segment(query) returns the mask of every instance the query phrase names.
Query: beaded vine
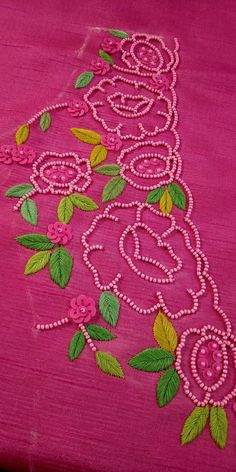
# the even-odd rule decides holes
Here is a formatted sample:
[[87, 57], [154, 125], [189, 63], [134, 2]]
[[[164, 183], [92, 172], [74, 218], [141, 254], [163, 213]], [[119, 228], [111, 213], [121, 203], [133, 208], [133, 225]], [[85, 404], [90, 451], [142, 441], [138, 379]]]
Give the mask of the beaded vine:
[[[97, 214], [81, 237], [83, 252], [83, 262], [90, 272], [95, 285], [101, 292], [98, 311], [94, 300], [84, 295], [73, 298], [67, 316], [57, 321], [36, 325], [36, 330], [49, 330], [72, 322], [77, 324], [79, 330], [72, 338], [69, 348], [69, 360], [77, 359], [87, 343], [95, 356], [97, 365], [104, 373], [119, 377], [125, 376], [116, 358], [96, 347], [94, 341], [109, 341], [115, 337], [109, 330], [101, 326], [87, 323], [99, 312], [104, 320], [114, 328], [118, 320], [121, 300], [139, 315], [155, 316], [153, 327], [154, 340], [158, 346], [144, 349], [129, 360], [130, 367], [145, 372], [163, 372], [157, 381], [156, 396], [158, 407], [165, 407], [176, 395], [182, 382], [184, 392], [195, 406], [184, 424], [181, 435], [181, 443], [186, 444], [198, 437], [209, 421], [211, 437], [220, 448], [224, 448], [227, 441], [228, 422], [226, 408], [235, 396], [236, 341], [229, 318], [220, 306], [218, 288], [210, 274], [208, 260], [201, 248], [201, 237], [191, 218], [193, 207], [193, 195], [182, 177], [182, 160], [179, 153], [180, 141], [177, 129], [178, 121], [176, 88], [179, 43], [175, 37], [172, 49], [158, 36], [143, 34], [130, 34], [117, 30], [108, 30], [100, 44], [99, 57], [92, 60], [88, 69], [76, 78], [75, 87], [80, 94], [79, 98], [43, 108], [16, 131], [16, 145], [2, 145], [0, 151], [0, 162], [7, 165], [12, 164], [31, 166], [32, 170], [29, 183], [19, 184], [7, 190], [6, 196], [19, 199], [13, 208], [30, 224], [38, 225], [38, 210], [33, 197], [39, 194], [62, 195], [57, 211], [58, 221], [48, 226], [47, 234], [27, 234], [17, 237], [18, 243], [37, 252], [26, 263], [25, 275], [33, 274], [48, 266], [51, 278], [62, 289], [69, 283], [73, 262], [71, 255], [64, 247], [72, 239], [71, 221], [75, 208], [84, 211], [98, 211], [99, 204], [85, 194], [97, 174], [109, 179], [102, 189], [101, 204], [126, 196], [129, 189], [139, 192], [140, 198], [127, 203], [120, 201], [112, 202]], [[89, 157], [82, 157], [76, 152], [61, 153], [44, 151], [39, 157], [27, 143], [31, 126], [38, 122], [42, 133], [51, 127], [52, 114], [66, 109], [71, 117], [80, 119], [89, 114], [94, 120], [94, 129], [69, 128], [75, 139], [88, 145]], [[202, 298], [207, 291], [211, 293], [213, 313], [225, 324], [221, 330], [212, 324], [206, 324], [200, 327], [187, 327], [179, 337], [172, 322], [184, 317], [187, 325], [193, 314], [197, 317]], [[116, 241], [120, 262], [110, 279], [104, 281], [97, 256], [106, 250], [105, 230], [106, 224], [119, 233]], [[182, 292], [189, 297], [186, 305], [174, 310], [171, 303], [175, 288], [186, 269], [183, 254], [184, 250], [191, 263], [198, 287], [194, 287], [190, 279]], [[126, 277], [138, 286], [140, 280], [148, 296], [145, 300], [138, 300], [126, 293]], [[127, 239], [132, 239], [133, 253], [127, 249]], [[177, 237], [182, 241], [182, 253], [175, 244]], [[115, 155], [114, 162], [106, 162], [110, 152]], [[147, 240], [153, 245], [149, 254]], [[229, 382], [231, 373], [234, 379]]]

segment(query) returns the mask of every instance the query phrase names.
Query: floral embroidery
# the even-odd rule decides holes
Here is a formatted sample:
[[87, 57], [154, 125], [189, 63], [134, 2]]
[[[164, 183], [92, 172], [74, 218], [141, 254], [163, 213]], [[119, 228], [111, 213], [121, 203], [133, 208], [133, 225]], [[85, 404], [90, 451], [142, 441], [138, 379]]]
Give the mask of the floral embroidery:
[[117, 41], [113, 39], [108, 37], [104, 37], [101, 44], [101, 49], [102, 49], [106, 52], [111, 54], [116, 52], [119, 51], [120, 47], [120, 42]]
[[158, 89], [159, 90], [164, 91], [168, 90], [169, 86], [169, 81], [167, 77], [161, 74], [153, 74], [149, 82], [151, 86]]
[[108, 73], [110, 69], [110, 65], [107, 62], [103, 60], [98, 58], [98, 59], [92, 61], [90, 67], [92, 72], [96, 75], [102, 75], [102, 76], [107, 74], [107, 71]]
[[[49, 330], [69, 323], [70, 321], [74, 323], [78, 326], [79, 330], [72, 338], [70, 343], [68, 352], [69, 358], [72, 361], [76, 360], [81, 354], [86, 344], [87, 343], [91, 350], [95, 355], [96, 364], [103, 373], [116, 377], [124, 378], [124, 373], [120, 364], [116, 358], [110, 354], [106, 352], [98, 350], [93, 341], [109, 341], [116, 338], [108, 329], [96, 324], [84, 325], [89, 322], [96, 316], [97, 312], [95, 301], [91, 298], [84, 295], [79, 295], [71, 300], [68, 312], [68, 316], [60, 320], [45, 324], [37, 324], [35, 329], [42, 330]], [[106, 322], [113, 326], [114, 326], [112, 315], [115, 311], [118, 317], [119, 303], [111, 293], [105, 291], [101, 296], [99, 302], [99, 307], [100, 313]]]
[[[93, 341], [110, 341], [115, 336], [104, 327], [90, 323], [99, 312], [105, 322], [114, 328], [118, 322], [121, 300], [140, 315], [152, 315], [159, 311], [153, 326], [153, 336], [159, 347], [148, 348], [134, 356], [129, 362], [131, 367], [147, 372], [163, 372], [158, 381], [156, 395], [158, 406], [163, 407], [173, 400], [182, 383], [184, 392], [195, 407], [184, 423], [181, 434], [181, 443], [186, 444], [198, 437], [209, 422], [211, 438], [221, 448], [226, 447], [228, 424], [226, 408], [236, 395], [235, 377], [236, 357], [236, 345], [230, 321], [220, 306], [218, 289], [210, 274], [208, 260], [202, 251], [199, 233], [191, 218], [193, 207], [193, 198], [190, 189], [181, 177], [182, 163], [177, 125], [176, 69], [179, 61], [177, 38], [172, 49], [166, 46], [162, 38], [145, 34], [129, 34], [119, 30], [108, 30], [109, 35], [99, 39], [100, 48], [86, 71], [80, 74], [74, 85], [80, 97], [44, 108], [17, 129], [15, 137], [16, 145], [0, 147], [0, 163], [8, 164], [32, 165], [30, 182], [16, 185], [7, 190], [6, 197], [19, 198], [14, 207], [27, 222], [37, 226], [38, 214], [36, 203], [30, 198], [37, 194], [62, 195], [57, 210], [58, 222], [49, 225], [47, 234], [26, 234], [16, 238], [19, 244], [36, 251], [26, 264], [25, 275], [33, 274], [48, 266], [51, 279], [63, 289], [68, 283], [71, 275], [73, 260], [64, 245], [69, 244], [72, 237], [70, 222], [76, 211], [93, 211], [98, 209], [97, 203], [84, 194], [92, 183], [92, 177], [104, 175], [110, 177], [102, 190], [102, 202], [107, 203], [123, 194], [129, 203], [117, 202], [108, 205], [94, 218], [82, 236], [83, 262], [90, 272], [96, 288], [101, 291], [98, 306], [90, 296], [80, 295], [72, 299], [67, 318], [45, 324], [37, 324], [36, 329], [47, 330], [71, 323], [80, 328], [69, 343], [69, 359], [73, 361], [79, 357], [87, 342], [95, 356], [97, 365], [104, 373], [123, 378], [124, 373], [117, 359], [105, 352], [98, 350]], [[83, 118], [86, 113], [95, 120], [94, 130], [71, 128], [71, 132], [80, 141], [89, 145], [89, 155], [80, 158], [80, 151], [60, 153], [47, 151], [38, 156], [26, 142], [30, 138], [31, 128], [35, 123], [43, 133], [49, 129], [55, 112], [66, 110], [73, 117]], [[198, 327], [184, 328], [179, 340], [175, 329], [170, 320], [196, 319], [206, 293], [212, 295], [212, 312], [225, 326], [220, 329], [211, 324]], [[80, 90], [89, 85], [93, 80], [95, 84], [83, 95]], [[135, 201], [130, 202], [128, 190], [133, 190]], [[104, 271], [104, 255], [109, 264], [109, 271]], [[111, 152], [112, 162], [108, 161]]]
[[89, 109], [86, 103], [82, 100], [73, 100], [69, 102], [68, 107], [68, 112], [74, 117], [81, 117], [85, 115], [89, 110]]
[[[170, 100], [157, 90], [152, 89], [144, 82], [132, 80], [120, 76], [116, 76], [111, 79], [103, 79], [95, 86], [91, 88], [84, 96], [84, 100], [91, 109], [94, 119], [101, 123], [104, 128], [107, 132], [117, 133], [123, 139], [141, 140], [148, 136], [155, 136], [159, 133], [166, 131], [170, 126], [173, 112]], [[155, 124], [150, 128], [150, 119], [149, 115], [150, 111], [156, 117]], [[115, 118], [107, 113], [112, 110], [115, 114]], [[120, 122], [121, 117], [127, 120], [123, 122]], [[135, 134], [133, 131], [135, 124], [136, 126]], [[116, 118], [117, 124], [114, 124]]]
[[101, 142], [108, 150], [112, 150], [117, 151], [121, 148], [122, 144], [120, 137], [117, 134], [109, 133], [103, 137]]
[[47, 236], [40, 234], [27, 234], [17, 237], [16, 239], [18, 243], [27, 248], [32, 249], [37, 251], [27, 262], [24, 273], [26, 275], [30, 275], [39, 271], [48, 266], [51, 279], [61, 288], [65, 288], [69, 281], [71, 276], [73, 261], [72, 257], [68, 251], [63, 246], [70, 242], [72, 235], [71, 226], [57, 222], [48, 226]]
[[16, 164], [24, 165], [31, 164], [34, 160], [36, 156], [36, 154], [34, 150], [29, 146], [25, 145], [13, 146], [15, 145], [3, 145], [0, 149], [0, 162], [7, 164], [18, 163]]
[[[107, 207], [103, 214], [97, 216], [82, 237], [82, 242], [85, 248], [83, 258], [85, 263], [93, 275], [95, 285], [101, 290], [112, 289], [116, 295], [127, 303], [140, 314], [148, 314], [155, 313], [160, 307], [170, 318], [177, 319], [184, 315], [195, 313], [199, 305], [199, 298], [205, 293], [206, 285], [203, 275], [204, 264], [201, 253], [195, 245], [191, 245], [188, 232], [177, 225], [175, 218], [170, 215], [165, 216], [150, 205], [136, 202], [130, 204], [114, 203]], [[96, 265], [96, 253], [104, 252], [104, 258], [111, 252], [106, 236], [106, 231], [113, 232], [112, 251], [117, 251], [119, 255], [119, 264], [117, 268], [117, 259], [110, 259], [109, 268], [109, 278], [100, 273], [100, 267]], [[182, 260], [190, 258], [192, 262], [188, 264], [192, 271], [192, 277], [189, 272], [188, 287], [176, 283], [186, 269]], [[176, 242], [175, 235], [182, 239], [185, 247], [180, 257], [175, 249]], [[137, 288], [136, 295], [138, 299], [134, 301], [127, 288], [132, 285], [131, 279]], [[179, 301], [179, 308], [175, 310], [171, 307], [175, 298]], [[122, 268], [124, 274], [128, 274], [129, 284], [123, 280]], [[149, 293], [148, 299], [144, 298], [142, 293]], [[127, 244], [132, 239], [132, 250]], [[176, 287], [177, 293], [174, 297]]]
[[56, 244], [57, 243], [63, 245], [65, 245], [72, 240], [72, 233], [71, 226], [67, 224], [64, 224], [60, 222], [55, 222], [57, 223], [51, 224], [48, 226], [47, 237], [49, 238], [51, 242]]

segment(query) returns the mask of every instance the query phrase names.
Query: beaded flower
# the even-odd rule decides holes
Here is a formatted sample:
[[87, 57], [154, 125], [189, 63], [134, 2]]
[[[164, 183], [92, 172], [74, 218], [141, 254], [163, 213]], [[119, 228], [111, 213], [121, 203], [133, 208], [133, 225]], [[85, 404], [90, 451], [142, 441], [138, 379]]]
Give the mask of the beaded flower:
[[122, 144], [122, 142], [120, 138], [117, 134], [111, 133], [109, 133], [103, 137], [101, 143], [107, 148], [105, 149], [117, 151], [121, 148]]
[[120, 47], [120, 43], [112, 38], [108, 37], [104, 37], [101, 44], [101, 49], [108, 53], [112, 54], [118, 51]]
[[70, 101], [68, 105], [68, 112], [74, 117], [81, 117], [85, 115], [89, 110], [88, 106], [83, 100], [79, 100], [73, 99], [75, 100]]
[[52, 243], [57, 243], [61, 245], [65, 245], [72, 240], [72, 232], [71, 225], [62, 223], [60, 222], [56, 222], [53, 224], [49, 224], [47, 232], [47, 236]]
[[96, 308], [95, 303], [93, 299], [84, 295], [81, 295], [77, 297], [72, 299], [70, 303], [70, 308], [68, 312], [68, 316], [77, 324], [82, 323], [88, 323], [96, 314]]
[[102, 76], [107, 74], [108, 71], [109, 73], [110, 67], [109, 63], [99, 58], [95, 60], [93, 60], [91, 61], [90, 70], [96, 75], [102, 75]]

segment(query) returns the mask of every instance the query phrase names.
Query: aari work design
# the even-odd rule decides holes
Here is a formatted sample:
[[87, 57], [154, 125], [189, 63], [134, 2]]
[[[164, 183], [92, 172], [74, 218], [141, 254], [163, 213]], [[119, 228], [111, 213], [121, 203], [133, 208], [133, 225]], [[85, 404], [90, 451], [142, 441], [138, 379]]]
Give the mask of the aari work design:
[[[25, 275], [37, 272], [48, 265], [52, 280], [61, 287], [66, 287], [71, 275], [72, 259], [65, 246], [70, 242], [73, 230], [72, 224], [79, 216], [87, 218], [86, 229], [80, 233], [81, 263], [87, 268], [89, 291], [97, 290], [101, 292], [98, 304], [103, 320], [115, 328], [120, 308], [128, 308], [133, 316], [153, 317], [153, 334], [149, 343], [145, 339], [142, 352], [134, 352], [126, 371], [132, 375], [132, 369], [161, 375], [157, 381], [156, 401], [159, 408], [166, 407], [182, 391], [194, 406], [182, 427], [181, 443], [186, 444], [198, 437], [208, 423], [211, 437], [220, 448], [224, 448], [227, 441], [228, 422], [226, 410], [236, 396], [236, 342], [230, 320], [220, 305], [218, 288], [211, 274], [207, 258], [203, 252], [200, 234], [192, 219], [193, 197], [190, 189], [182, 177], [182, 159], [180, 153], [180, 139], [177, 129], [178, 121], [176, 87], [179, 43], [177, 39], [165, 42], [159, 35], [133, 34], [113, 29], [106, 31], [97, 28], [91, 32], [98, 37], [98, 48], [90, 62], [84, 61], [83, 68], [72, 85], [75, 95], [73, 99], [45, 107], [23, 124], [16, 132], [14, 145], [3, 144], [0, 149], [0, 163], [4, 165], [21, 165], [31, 169], [30, 180], [7, 189], [6, 196], [19, 199], [14, 206], [28, 223], [38, 225], [38, 212], [34, 196], [42, 194], [51, 199], [53, 194], [62, 196], [57, 208], [57, 222], [48, 226], [47, 234], [27, 234], [17, 237], [18, 244], [37, 251], [26, 264]], [[117, 359], [105, 352], [100, 352], [93, 341], [111, 341], [115, 336], [106, 328], [91, 323], [99, 309], [90, 294], [73, 298], [67, 316], [55, 322], [37, 324], [36, 329], [45, 331], [70, 323], [76, 323], [78, 328], [69, 345], [69, 360], [79, 358], [87, 342], [95, 357], [96, 363], [104, 373], [123, 378], [123, 371]], [[39, 133], [49, 133], [58, 112], [64, 113], [72, 120], [63, 132], [73, 140], [72, 151], [58, 152], [45, 149], [39, 155], [28, 143], [31, 132], [37, 125]], [[100, 200], [87, 195], [97, 184], [100, 190]], [[60, 266], [54, 266], [58, 252]], [[181, 318], [181, 330], [177, 324]], [[75, 208], [84, 212], [79, 214]]]

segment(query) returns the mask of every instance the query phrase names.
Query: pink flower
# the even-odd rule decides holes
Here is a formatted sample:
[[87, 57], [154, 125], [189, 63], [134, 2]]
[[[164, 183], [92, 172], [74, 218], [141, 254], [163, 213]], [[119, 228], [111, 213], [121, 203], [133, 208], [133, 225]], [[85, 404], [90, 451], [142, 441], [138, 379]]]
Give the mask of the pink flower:
[[162, 39], [154, 36], [144, 34], [135, 34], [123, 40], [120, 46], [121, 57], [121, 61], [124, 65], [124, 67], [118, 69], [122, 72], [135, 72], [142, 76], [151, 76], [155, 73], [160, 73], [170, 71], [176, 60], [174, 57], [173, 52], [167, 47]]
[[77, 297], [72, 299], [70, 303], [71, 308], [69, 309], [68, 314], [69, 318], [71, 318], [74, 322], [78, 324], [81, 323], [88, 323], [96, 314], [96, 308], [95, 303], [93, 299], [84, 295], [81, 295]]
[[145, 136], [154, 136], [170, 127], [172, 118], [171, 101], [156, 89], [150, 87], [148, 83], [139, 81], [137, 86], [137, 81], [130, 79], [127, 84], [127, 79], [121, 76], [116, 76], [111, 79], [102, 78], [100, 82], [86, 93], [85, 99], [92, 112], [94, 119], [99, 122], [108, 133], [118, 133], [123, 139], [145, 140]]
[[120, 43], [112, 38], [104, 37], [102, 42], [101, 45], [101, 49], [102, 49], [106, 52], [111, 54], [117, 52], [120, 48]]
[[174, 176], [178, 169], [177, 165], [178, 163], [177, 156], [168, 144], [158, 141], [141, 141], [130, 147], [123, 149], [118, 156], [117, 161], [121, 168], [121, 176], [131, 185], [135, 188], [141, 190], [150, 191], [164, 185], [168, 185], [172, 181]]
[[13, 159], [12, 154], [16, 147], [15, 145], [2, 145], [0, 148], [0, 163], [7, 164], [9, 164], [8, 165], [13, 163]]
[[89, 160], [86, 158], [81, 158], [74, 152], [61, 154], [47, 151], [40, 156], [33, 165], [33, 172], [30, 178], [31, 183], [34, 185], [35, 193], [41, 193], [45, 194], [47, 193], [63, 195], [69, 195], [74, 192], [80, 193], [85, 192], [87, 188], [92, 182], [91, 175], [91, 170]]
[[71, 226], [60, 222], [55, 222], [57, 223], [51, 224], [48, 227], [47, 236], [50, 240], [53, 243], [57, 243], [61, 245], [65, 245], [72, 240], [72, 233]]
[[112, 150], [117, 151], [121, 148], [122, 144], [122, 142], [120, 138], [117, 134], [111, 133], [109, 133], [103, 137], [101, 142], [108, 150]]
[[176, 369], [183, 381], [185, 394], [198, 406], [204, 406], [207, 404], [224, 407], [230, 400], [236, 396], [235, 368], [236, 362], [236, 338], [232, 335], [226, 333], [210, 325], [207, 325], [202, 328], [188, 328], [182, 335], [176, 351]]
[[80, 117], [86, 114], [89, 110], [88, 105], [82, 100], [75, 100], [75, 99], [69, 102], [68, 110], [70, 114], [74, 117]]
[[152, 87], [159, 90], [164, 91], [168, 90], [169, 86], [169, 82], [168, 78], [164, 75], [160, 74], [153, 74], [152, 77], [149, 82]]
[[29, 146], [27, 145], [22, 144], [17, 147], [12, 151], [12, 155], [13, 161], [21, 165], [30, 164], [31, 164], [34, 159], [35, 159], [36, 155], [35, 151]]
[[[95, 217], [81, 239], [84, 249], [83, 259], [86, 266], [91, 272], [91, 279], [99, 290], [103, 291], [109, 289], [136, 311], [142, 315], [155, 313], [161, 308], [168, 317], [172, 315], [177, 319], [182, 316], [196, 313], [199, 306], [199, 300], [206, 289], [204, 278], [200, 272], [204, 267], [201, 254], [197, 252], [194, 236], [194, 229], [189, 227], [181, 228], [173, 215], [165, 215], [152, 205], [136, 202], [128, 203], [115, 202], [107, 206], [104, 212]], [[109, 266], [109, 270], [104, 269]]]
[[99, 58], [97, 59], [92, 61], [91, 64], [90, 68], [92, 72], [96, 75], [103, 75], [107, 74], [108, 71], [109, 73], [110, 67], [109, 63]]

